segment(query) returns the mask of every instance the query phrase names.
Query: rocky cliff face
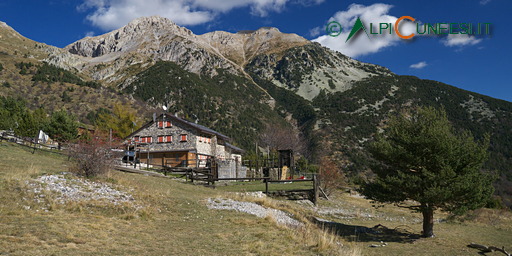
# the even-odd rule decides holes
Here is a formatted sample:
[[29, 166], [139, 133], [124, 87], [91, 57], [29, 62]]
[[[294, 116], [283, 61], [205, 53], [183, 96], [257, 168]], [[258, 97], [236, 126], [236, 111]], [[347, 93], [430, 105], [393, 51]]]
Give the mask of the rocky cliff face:
[[65, 47], [68, 52], [86, 58], [89, 64], [82, 68], [90, 71], [95, 79], [104, 80], [108, 78], [107, 82], [114, 82], [125, 78], [126, 68], [135, 65], [153, 63], [160, 60], [174, 62], [182, 66], [187, 70], [194, 73], [215, 74], [215, 69], [220, 68], [236, 72], [238, 68], [227, 59], [222, 57], [217, 51], [188, 29], [179, 26], [167, 19], [154, 16], [136, 19], [124, 27], [100, 36], [84, 38]]
[[189, 30], [179, 26], [167, 19], [155, 16], [136, 19], [125, 26], [117, 30], [95, 37], [87, 37], [71, 44], [65, 47], [68, 52], [86, 57], [98, 57], [113, 53], [125, 53], [135, 51], [148, 55], [157, 54], [159, 49], [163, 43], [177, 39], [185, 39], [197, 42], [199, 41], [195, 35]]
[[243, 31], [236, 33], [218, 31], [197, 35], [165, 18], [154, 16], [136, 19], [124, 27], [100, 36], [85, 38], [69, 45], [64, 49], [73, 55], [82, 57], [82, 62], [73, 57], [61, 53], [52, 55], [48, 60], [58, 66], [70, 65], [82, 71], [89, 72], [94, 79], [125, 85], [136, 77], [130, 76], [127, 67], [139, 65], [140, 71], [160, 60], [175, 62], [187, 71], [211, 77], [217, 75], [217, 69], [222, 69], [237, 75], [248, 77], [247, 71], [260, 76], [278, 86], [291, 90], [306, 99], [311, 100], [323, 90], [332, 92], [349, 90], [353, 83], [371, 76], [392, 74], [386, 69], [375, 65], [362, 63], [313, 43], [295, 34], [282, 33], [278, 29], [266, 27], [253, 31]]
[[309, 41], [295, 34], [289, 34], [281, 33], [277, 28], [265, 27], [254, 31], [243, 31], [236, 33], [232, 33], [221, 31], [210, 32], [200, 36], [202, 39], [214, 48], [225, 57], [231, 60], [242, 67], [246, 65], [251, 59], [260, 54], [267, 54], [280, 52], [293, 47], [302, 46], [310, 43]]
[[246, 68], [251, 74], [267, 80], [280, 87], [291, 90], [302, 97], [311, 101], [323, 91], [330, 92], [341, 92], [351, 89], [355, 82], [369, 77], [376, 76], [388, 76], [392, 74], [389, 70], [383, 67], [371, 64], [363, 63], [345, 56], [340, 53], [329, 50], [315, 43], [289, 49], [279, 53], [261, 54], [253, 58]]

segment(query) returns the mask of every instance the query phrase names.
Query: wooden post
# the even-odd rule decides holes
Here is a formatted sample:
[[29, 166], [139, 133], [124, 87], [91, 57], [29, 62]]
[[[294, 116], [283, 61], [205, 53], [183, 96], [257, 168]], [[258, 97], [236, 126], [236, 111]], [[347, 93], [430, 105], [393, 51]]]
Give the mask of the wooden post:
[[36, 149], [39, 142], [38, 135], [36, 135], [33, 140], [32, 142], [34, 147], [33, 150], [32, 154], [35, 154]]
[[256, 163], [255, 167], [256, 165], [256, 171], [254, 172], [258, 173], [259, 171], [259, 160], [258, 147], [256, 142]]
[[268, 181], [269, 177], [265, 177], [264, 179], [265, 183], [265, 194], [268, 195]]
[[316, 174], [313, 174], [313, 200], [312, 200], [316, 207], [318, 201], [319, 195], [319, 182]]
[[238, 178], [239, 174], [238, 176], [239, 169], [238, 171], [238, 157], [235, 157], [235, 178]]

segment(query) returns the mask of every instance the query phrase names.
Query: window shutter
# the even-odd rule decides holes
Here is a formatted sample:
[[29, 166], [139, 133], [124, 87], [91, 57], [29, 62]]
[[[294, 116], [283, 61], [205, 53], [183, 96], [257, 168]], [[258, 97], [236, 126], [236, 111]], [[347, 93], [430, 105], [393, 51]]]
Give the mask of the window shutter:
[[134, 139], [135, 142], [139, 142], [140, 138], [139, 136], [135, 136]]
[[167, 137], [166, 143], [167, 142], [172, 142], [172, 137], [173, 136], [169, 135], [165, 137]]
[[166, 121], [165, 123], [165, 127], [168, 128], [168, 127], [172, 127], [172, 125], [170, 121]]
[[158, 121], [158, 126], [159, 128], [163, 128], [163, 121]]
[[163, 143], [164, 141], [164, 136], [158, 136], [158, 143]]

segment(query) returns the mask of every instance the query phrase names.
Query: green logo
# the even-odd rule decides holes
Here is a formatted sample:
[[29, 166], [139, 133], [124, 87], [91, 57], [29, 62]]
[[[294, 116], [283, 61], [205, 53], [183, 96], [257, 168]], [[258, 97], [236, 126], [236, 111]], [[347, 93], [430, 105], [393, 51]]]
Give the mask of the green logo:
[[328, 23], [326, 27], [326, 32], [329, 36], [336, 37], [340, 35], [342, 31], [342, 27], [341, 24], [335, 21], [332, 21]]
[[[423, 34], [432, 35], [446, 35], [451, 34], [474, 35], [483, 35], [481, 34], [489, 35], [491, 32], [491, 23], [476, 23], [476, 24], [468, 22], [464, 23], [450, 23], [446, 22], [440, 23], [423, 23], [423, 24], [416, 22], [416, 19], [410, 16], [402, 16], [395, 21], [394, 24], [389, 22], [385, 23], [369, 23], [369, 33], [368, 32], [365, 26], [359, 17], [357, 19], [345, 42], [347, 43], [350, 39], [358, 34], [362, 29], [370, 40], [369, 34], [373, 35], [396, 34], [396, 36], [402, 39], [411, 39], [416, 35], [425, 35]], [[326, 27], [326, 31], [329, 36], [336, 37], [340, 35], [342, 31], [341, 24], [335, 21], [330, 21]], [[407, 19], [410, 22], [416, 23], [416, 34], [411, 32], [407, 36], [401, 33], [399, 23]]]
[[347, 42], [356, 34], [362, 29], [366, 34], [369, 39], [371, 39], [370, 38], [363, 23], [361, 21], [359, 17], [358, 17], [348, 37], [346, 41]]

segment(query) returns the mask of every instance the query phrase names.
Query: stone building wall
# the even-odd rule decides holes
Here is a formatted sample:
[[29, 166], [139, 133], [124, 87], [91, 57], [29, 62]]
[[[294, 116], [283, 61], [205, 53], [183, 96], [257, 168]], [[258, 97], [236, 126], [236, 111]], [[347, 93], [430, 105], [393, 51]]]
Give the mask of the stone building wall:
[[[197, 153], [207, 155], [213, 155], [212, 149], [212, 145], [211, 144], [213, 143], [211, 137], [203, 136], [196, 136], [197, 143], [196, 141], [197, 149]], [[205, 141], [205, 137], [206, 138], [210, 139], [210, 141]]]
[[[157, 121], [128, 138], [133, 140], [135, 136], [139, 136], [139, 143], [142, 137], [151, 136], [153, 141], [149, 147], [150, 152], [165, 151], [171, 150], [175, 151], [180, 150], [190, 150], [196, 148], [198, 139], [196, 134], [194, 130], [178, 122], [171, 122], [172, 126], [167, 128], [162, 128], [158, 127], [158, 121], [162, 121], [157, 119]], [[158, 137], [164, 135], [172, 135], [172, 142], [158, 143]], [[180, 142], [182, 133], [187, 135], [187, 142]]]

